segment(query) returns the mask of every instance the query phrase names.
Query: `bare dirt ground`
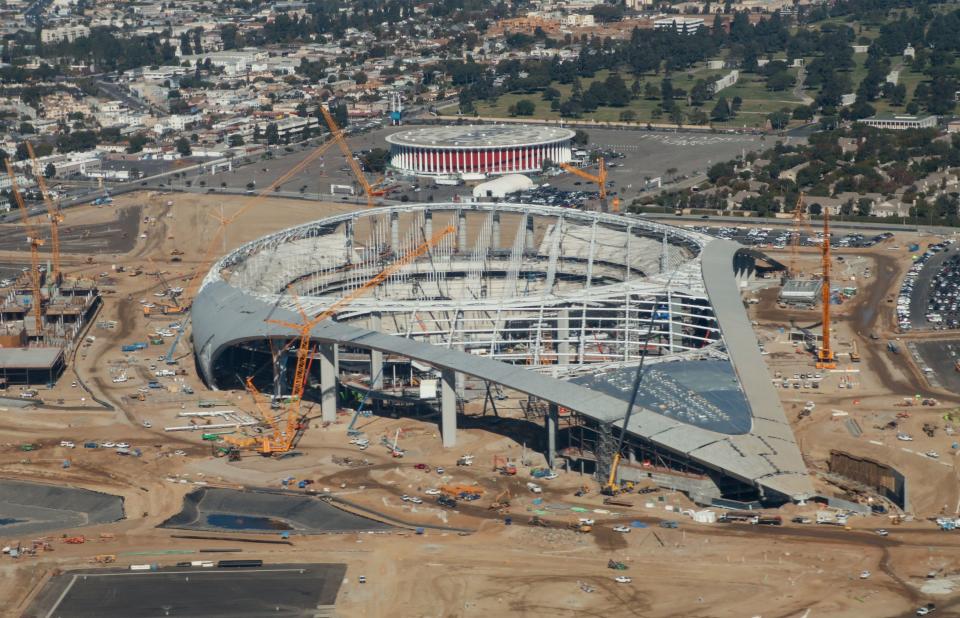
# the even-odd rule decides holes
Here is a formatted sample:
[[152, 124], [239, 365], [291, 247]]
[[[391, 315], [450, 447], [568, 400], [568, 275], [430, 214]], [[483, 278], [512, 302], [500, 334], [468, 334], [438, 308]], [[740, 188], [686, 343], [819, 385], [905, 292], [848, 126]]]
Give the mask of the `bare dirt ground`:
[[[127, 519], [106, 526], [50, 532], [54, 550], [16, 561], [0, 556], [0, 616], [17, 616], [54, 570], [88, 565], [95, 555], [114, 554], [118, 565], [198, 559], [199, 548], [241, 548], [241, 556], [272, 562], [345, 562], [349, 569], [336, 606], [341, 616], [580, 616], [705, 617], [898, 616], [911, 614], [919, 602], [936, 601], [941, 615], [956, 615], [960, 582], [960, 539], [919, 521], [892, 528], [884, 517], [851, 519], [851, 529], [787, 524], [777, 528], [692, 523], [675, 511], [692, 507], [682, 495], [665, 492], [628, 496], [631, 507], [604, 506], [593, 482], [569, 471], [545, 483], [542, 496], [526, 491], [530, 469], [544, 460], [514, 439], [481, 429], [461, 430], [456, 452], [441, 450], [435, 422], [373, 416], [358, 423], [372, 443], [364, 452], [347, 441], [348, 413], [326, 429], [313, 420], [294, 459], [266, 459], [250, 454], [237, 463], [214, 457], [198, 432], [164, 432], [163, 427], [185, 422], [177, 413], [196, 408], [199, 399], [222, 399], [230, 408], [254, 412], [245, 392], [207, 392], [196, 377], [185, 341], [177, 354], [185, 375], [161, 379], [164, 389], [150, 389], [143, 402], [131, 398], [148, 380], [170, 342], [135, 354], [121, 354], [120, 343], [145, 340], [150, 332], [177, 319], [144, 317], [139, 299], [150, 299], [163, 286], [150, 272], [162, 270], [170, 284], [186, 288], [207, 265], [206, 248], [214, 243], [213, 255], [271, 231], [345, 210], [345, 205], [272, 200], [248, 210], [229, 227], [225, 241], [218, 237], [220, 206], [228, 220], [247, 202], [241, 197], [143, 194], [120, 197], [115, 207], [142, 206], [136, 245], [128, 253], [96, 255], [93, 264], [71, 263], [70, 272], [114, 281], [97, 321], [116, 321], [114, 328], [91, 328], [95, 341], [80, 350], [75, 365], [53, 389], [40, 392], [46, 404], [34, 409], [0, 408], [0, 477], [73, 485], [123, 495]], [[872, 429], [871, 415], [893, 414], [897, 400], [922, 386], [900, 359], [888, 359], [879, 343], [861, 343], [860, 373], [831, 373], [822, 392], [784, 391], [788, 412], [816, 397], [815, 414], [795, 425], [811, 462], [817, 468], [832, 446], [882, 457], [927, 481], [913, 484], [917, 514], [932, 514], [957, 496], [952, 456], [936, 461], [899, 450], [888, 433]], [[249, 543], [242, 539], [277, 539], [274, 535], [210, 534], [211, 540], [177, 538], [178, 531], [155, 527], [180, 510], [183, 496], [199, 484], [280, 488], [286, 477], [315, 480], [312, 487], [408, 524], [394, 533], [293, 536], [290, 545]], [[811, 361], [778, 341], [776, 326], [789, 323], [763, 291], [755, 318], [770, 355], [771, 371], [808, 371]], [[879, 296], [868, 284], [856, 299], [839, 308], [838, 346], [875, 328], [886, 335], [887, 307], [849, 328]], [[437, 506], [425, 490], [445, 483], [480, 484], [484, 497], [451, 510]], [[873, 281], [892, 286], [903, 264], [882, 249], [874, 251]], [[142, 451], [142, 457], [120, 457], [110, 449], [82, 449], [84, 440], [126, 442]], [[927, 449], [920, 418], [943, 413], [943, 405], [934, 410], [910, 408], [915, 451]], [[857, 415], [865, 436], [855, 440], [832, 415], [832, 407]], [[491, 471], [494, 455], [528, 462], [514, 478]], [[395, 460], [378, 441], [399, 431], [406, 457]], [[633, 583], [617, 584], [606, 561], [623, 560]], [[596, 519], [593, 531], [583, 535], [567, 528], [581, 516]], [[109, 209], [78, 211], [94, 224], [110, 224]], [[488, 506], [507, 489], [512, 506], [501, 514]], [[147, 273], [134, 277], [114, 272], [111, 265], [142, 266]], [[814, 505], [783, 508], [783, 516], [814, 515]], [[614, 524], [637, 521], [648, 524], [626, 533], [613, 532]], [[59, 542], [60, 535], [85, 534], [87, 542], [76, 546]], [[105, 410], [75, 381], [82, 382], [116, 410]], [[535, 511], [543, 512], [549, 529], [527, 525]], [[818, 320], [816, 312], [799, 313], [795, 318], [806, 326]], [[472, 467], [454, 465], [463, 452], [476, 456]], [[29, 440], [41, 449], [24, 454], [16, 446]], [[679, 529], [659, 528], [658, 521], [680, 519]], [[836, 388], [848, 374], [856, 384], [853, 390]], [[514, 415], [516, 401], [501, 402], [504, 414]], [[424, 498], [420, 506], [400, 499], [404, 494]], [[891, 527], [890, 537], [877, 536], [874, 527]], [[941, 434], [930, 442], [947, 455]], [[184, 252], [182, 263], [169, 260], [174, 249]], [[592, 488], [586, 496], [573, 496], [583, 483]], [[77, 449], [59, 447], [62, 439], [74, 440]], [[924, 576], [936, 569], [936, 590]], [[423, 535], [414, 534], [412, 526], [428, 526]], [[128, 382], [112, 382], [123, 373]]]

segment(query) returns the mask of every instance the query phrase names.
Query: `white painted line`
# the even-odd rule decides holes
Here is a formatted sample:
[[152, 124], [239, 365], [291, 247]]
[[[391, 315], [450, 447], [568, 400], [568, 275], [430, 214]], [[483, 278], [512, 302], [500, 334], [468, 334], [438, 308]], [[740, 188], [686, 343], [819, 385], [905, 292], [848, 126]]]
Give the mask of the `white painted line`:
[[903, 447], [901, 447], [901, 450], [910, 453], [912, 453], [915, 452], [910, 449]]
[[871, 444], [877, 445], [880, 446], [884, 446], [884, 443], [879, 441], [873, 440], [871, 440], [867, 441]]
[[75, 583], [76, 581], [77, 575], [73, 575], [71, 580], [50, 610], [47, 614], [45, 618], [52, 618], [52, 617], [58, 608]]

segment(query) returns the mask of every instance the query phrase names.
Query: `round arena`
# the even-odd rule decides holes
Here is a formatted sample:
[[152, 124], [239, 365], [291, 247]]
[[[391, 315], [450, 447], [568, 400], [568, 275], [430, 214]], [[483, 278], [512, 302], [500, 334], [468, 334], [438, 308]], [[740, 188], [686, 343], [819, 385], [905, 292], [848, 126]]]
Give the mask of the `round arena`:
[[466, 178], [515, 173], [540, 172], [545, 161], [568, 163], [571, 159], [571, 141], [576, 133], [568, 129], [556, 127], [516, 125], [464, 125], [460, 126], [434, 126], [404, 130], [386, 137], [391, 149], [390, 164], [394, 171], [403, 175]]

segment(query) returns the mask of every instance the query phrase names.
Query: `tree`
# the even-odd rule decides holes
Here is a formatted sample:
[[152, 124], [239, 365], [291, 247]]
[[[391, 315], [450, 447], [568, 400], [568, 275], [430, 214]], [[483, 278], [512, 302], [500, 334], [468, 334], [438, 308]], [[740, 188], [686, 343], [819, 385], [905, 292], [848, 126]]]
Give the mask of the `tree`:
[[45, 166], [44, 173], [44, 177], [48, 179], [55, 177], [56, 173], [56, 169], [53, 163], [51, 162]]
[[872, 207], [872, 201], [868, 198], [860, 198], [857, 203], [857, 215], [865, 217], [870, 216]]
[[192, 151], [190, 141], [185, 137], [181, 137], [175, 141], [175, 147], [178, 153], [183, 157], [187, 157], [191, 155]]
[[239, 147], [244, 145], [244, 140], [242, 135], [238, 134], [234, 134], [229, 136], [228, 142], [230, 147]]
[[127, 148], [127, 152], [133, 154], [142, 151], [144, 145], [148, 142], [148, 138], [142, 134], [134, 134], [128, 139], [129, 144]]
[[269, 123], [266, 128], [265, 133], [266, 140], [268, 145], [274, 145], [279, 143], [279, 134], [278, 127], [276, 123]]
[[646, 82], [643, 92], [644, 94], [644, 98], [648, 100], [657, 100], [659, 97], [659, 93], [656, 87], [650, 82]]
[[371, 172], [380, 173], [384, 172], [389, 161], [390, 155], [389, 151], [382, 148], [373, 148], [361, 158], [366, 169]]
[[672, 85], [672, 81], [668, 78], [664, 78], [661, 83], [661, 106], [664, 110], [669, 111], [673, 107], [674, 103], [673, 99], [674, 97], [674, 93]]
[[533, 102], [528, 99], [522, 99], [516, 102], [516, 114], [520, 116], [531, 116], [534, 114], [536, 106]]
[[632, 97], [631, 93], [622, 77], [617, 73], [611, 73], [607, 78], [604, 83], [607, 104], [614, 107], [623, 107], [629, 104]]
[[729, 120], [732, 116], [730, 107], [725, 97], [721, 96], [714, 107], [711, 112], [711, 119], [715, 121], [722, 122]]
[[352, 76], [353, 81], [357, 84], [366, 84], [368, 80], [368, 76], [362, 71], [356, 71]]
[[221, 30], [221, 37], [224, 50], [230, 50], [237, 47], [237, 38], [238, 30], [236, 26], [232, 25], [226, 25]]
[[15, 156], [16, 160], [21, 161], [26, 161], [29, 157], [29, 152], [27, 149], [25, 142], [21, 142], [16, 145]]
[[587, 145], [589, 141], [589, 135], [584, 130], [577, 129], [573, 138], [572, 139], [572, 143], [576, 145], [583, 146]]
[[781, 110], [770, 113], [767, 117], [772, 129], [777, 130], [781, 130], [787, 127], [789, 123], [791, 115], [789, 109], [781, 109]]
[[632, 110], [627, 110], [620, 112], [619, 116], [619, 120], [622, 122], [634, 122], [636, 119], [636, 113]]

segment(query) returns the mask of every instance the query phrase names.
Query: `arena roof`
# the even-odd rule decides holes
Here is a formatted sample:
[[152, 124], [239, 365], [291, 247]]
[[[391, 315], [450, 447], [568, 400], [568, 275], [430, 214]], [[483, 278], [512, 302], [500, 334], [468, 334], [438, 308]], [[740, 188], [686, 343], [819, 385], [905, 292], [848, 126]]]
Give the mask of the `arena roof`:
[[575, 134], [572, 130], [556, 127], [528, 125], [455, 125], [451, 126], [434, 126], [410, 129], [389, 135], [386, 139], [388, 143], [396, 145], [426, 148], [475, 148], [525, 146], [552, 143], [572, 138]]

